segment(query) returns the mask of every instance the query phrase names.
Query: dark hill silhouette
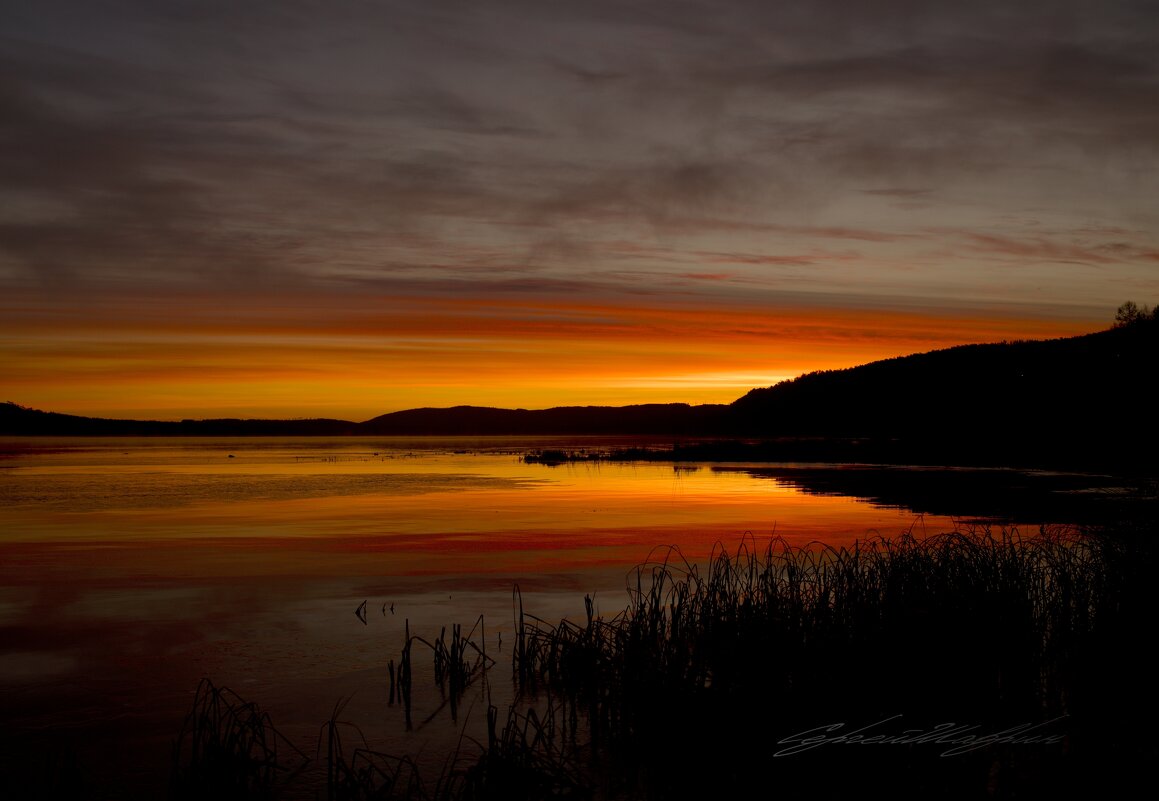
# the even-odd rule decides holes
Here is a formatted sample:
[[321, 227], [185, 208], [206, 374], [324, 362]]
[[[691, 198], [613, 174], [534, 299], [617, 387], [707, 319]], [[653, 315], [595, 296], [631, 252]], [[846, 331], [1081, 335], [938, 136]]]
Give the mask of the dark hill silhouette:
[[360, 433], [380, 435], [513, 435], [651, 434], [702, 437], [721, 429], [728, 407], [721, 405], [645, 404], [620, 407], [559, 407], [542, 410], [507, 409], [467, 406], [415, 409], [383, 415], [360, 424]]
[[753, 390], [730, 405], [649, 404], [620, 407], [585, 406], [532, 410], [466, 406], [416, 409], [386, 414], [361, 423], [336, 420], [187, 420], [179, 422], [109, 420], [43, 412], [0, 403], [0, 434], [81, 436], [284, 435], [505, 435], [646, 434], [693, 438], [732, 437], [766, 442], [759, 447], [712, 445], [686, 451], [705, 459], [750, 460], [847, 461], [890, 463], [933, 463], [1154, 468], [1159, 432], [1155, 411], [1159, 321], [1153, 316], [1107, 330], [1071, 338], [964, 346], [884, 360], [848, 369], [810, 373], [771, 387]]
[[728, 407], [721, 405], [653, 404], [618, 407], [561, 407], [543, 410], [506, 409], [467, 406], [414, 409], [386, 414], [361, 423], [328, 419], [292, 420], [221, 419], [170, 421], [149, 421], [94, 418], [40, 411], [9, 403], [0, 404], [0, 435], [112, 436], [248, 436], [445, 435], [511, 435], [656, 434], [695, 437], [721, 429], [721, 419]]
[[85, 417], [30, 409], [11, 402], [0, 403], [0, 435], [46, 436], [234, 436], [257, 435], [294, 436], [339, 436], [357, 434], [357, 423], [328, 419], [276, 420], [222, 418], [218, 419], [170, 421], [128, 420]]
[[810, 373], [768, 388], [753, 390], [731, 405], [729, 423], [732, 433], [765, 437], [865, 439], [861, 444], [874, 461], [915, 460], [925, 462], [951, 456], [964, 463], [991, 462], [996, 450], [1009, 455], [1035, 453], [1039, 463], [1129, 462], [1142, 467], [1154, 463], [1159, 437], [1156, 414], [1159, 321], [1150, 319], [1096, 333], [1063, 339], [963, 346], [880, 361], [849, 369]]

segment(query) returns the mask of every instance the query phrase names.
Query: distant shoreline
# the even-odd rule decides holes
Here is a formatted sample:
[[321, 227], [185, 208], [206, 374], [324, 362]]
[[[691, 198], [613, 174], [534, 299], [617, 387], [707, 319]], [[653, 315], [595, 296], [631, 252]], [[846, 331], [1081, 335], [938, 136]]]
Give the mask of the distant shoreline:
[[323, 437], [370, 436], [662, 436], [698, 449], [699, 459], [739, 458], [720, 440], [742, 441], [745, 461], [853, 462], [887, 464], [940, 464], [1107, 471], [1154, 474], [1159, 444], [1159, 420], [1152, 409], [1159, 394], [1159, 320], [1150, 319], [1082, 336], [1049, 340], [961, 346], [876, 362], [849, 369], [810, 373], [772, 387], [755, 389], [728, 405], [648, 404], [616, 407], [576, 406], [534, 410], [467, 406], [409, 409], [358, 422], [322, 418], [297, 420], [213, 419], [170, 421], [115, 420], [45, 412], [10, 403], [0, 403], [0, 436], [278, 436]]

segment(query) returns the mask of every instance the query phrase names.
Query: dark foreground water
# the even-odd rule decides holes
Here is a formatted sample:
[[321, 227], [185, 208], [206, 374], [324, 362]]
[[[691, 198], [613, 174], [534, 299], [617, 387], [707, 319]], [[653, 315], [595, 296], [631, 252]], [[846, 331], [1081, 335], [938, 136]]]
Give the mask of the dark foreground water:
[[[796, 544], [843, 544], [879, 534], [933, 533], [1005, 519], [1028, 528], [1089, 517], [1117, 499], [1118, 483], [1106, 477], [923, 469], [589, 462], [553, 467], [524, 463], [519, 456], [533, 447], [596, 448], [638, 443], [590, 440], [374, 440], [12, 440], [0, 444], [0, 766], [7, 773], [49, 769], [62, 760], [108, 797], [155, 797], [168, 780], [171, 745], [202, 676], [262, 705], [282, 732], [313, 756], [321, 725], [344, 700], [343, 713], [379, 751], [415, 755], [424, 771], [435, 776], [464, 732], [478, 736], [488, 702], [503, 708], [511, 699], [512, 589], [518, 584], [525, 609], [547, 620], [583, 616], [585, 594], [604, 615], [621, 611], [635, 566], [676, 546], [685, 559], [702, 563], [718, 545], [734, 550], [744, 537], [762, 547], [774, 534]], [[474, 638], [496, 662], [486, 682], [477, 682], [454, 719], [432, 682], [428, 655], [416, 654], [414, 726], [408, 732], [400, 704], [389, 704], [387, 664], [399, 657], [406, 627], [431, 641], [456, 622], [469, 631], [482, 618]]]

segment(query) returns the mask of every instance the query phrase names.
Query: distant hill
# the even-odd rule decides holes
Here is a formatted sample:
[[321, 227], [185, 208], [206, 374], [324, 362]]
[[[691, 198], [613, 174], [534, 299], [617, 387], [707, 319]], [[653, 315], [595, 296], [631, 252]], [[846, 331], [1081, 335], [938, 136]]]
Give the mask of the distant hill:
[[39, 411], [8, 402], [0, 404], [0, 435], [111, 436], [309, 436], [388, 435], [416, 436], [435, 435], [516, 435], [655, 434], [693, 437], [717, 430], [728, 407], [721, 405], [653, 404], [618, 407], [564, 407], [542, 410], [505, 409], [467, 406], [415, 409], [386, 414], [361, 423], [329, 419], [289, 420], [234, 419], [185, 420], [178, 422], [94, 418]]
[[[115, 420], [64, 415], [0, 403], [0, 434], [80, 436], [381, 435], [516, 435], [643, 434], [696, 438], [729, 437], [766, 442], [760, 449], [718, 449], [724, 458], [778, 460], [1096, 466], [1103, 464], [1153, 470], [1159, 455], [1159, 423], [1153, 408], [1159, 395], [1159, 321], [1152, 318], [1104, 331], [1070, 338], [963, 346], [889, 359], [847, 369], [810, 373], [768, 388], [754, 389], [730, 405], [649, 404], [620, 407], [585, 406], [532, 410], [466, 406], [416, 409], [385, 414], [360, 423], [337, 420], [187, 420], [179, 422]], [[710, 459], [712, 449], [697, 452]]]
[[1148, 320], [1088, 335], [1051, 340], [963, 346], [880, 361], [849, 369], [810, 373], [772, 387], [753, 390], [731, 405], [728, 426], [733, 433], [759, 437], [863, 438], [879, 461], [916, 458], [922, 462], [953, 454], [962, 462], [990, 462], [996, 450], [1016, 457], [1020, 451], [1034, 452], [1041, 463], [1130, 462], [1142, 467], [1158, 462], [1159, 418], [1156, 414], [1159, 384], [1159, 321]]
[[647, 435], [704, 436], [720, 429], [729, 407], [721, 405], [645, 404], [620, 407], [559, 407], [543, 410], [514, 410], [484, 407], [462, 406], [442, 409], [424, 408], [386, 414], [360, 424], [360, 433], [383, 435], [475, 435], [630, 434]]
[[11, 402], [0, 403], [0, 435], [43, 436], [234, 436], [257, 435], [296, 436], [337, 436], [357, 434], [357, 424], [345, 421], [326, 419], [291, 420], [232, 419], [183, 420], [179, 422], [127, 420], [85, 417], [30, 409]]

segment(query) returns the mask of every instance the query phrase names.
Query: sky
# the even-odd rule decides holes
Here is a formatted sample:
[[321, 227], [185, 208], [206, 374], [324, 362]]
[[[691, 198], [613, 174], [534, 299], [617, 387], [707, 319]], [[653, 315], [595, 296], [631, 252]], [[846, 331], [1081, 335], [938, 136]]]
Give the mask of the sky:
[[356, 0], [0, 0], [0, 399], [56, 411], [114, 417], [332, 417], [359, 420], [402, 408], [467, 404], [530, 408], [650, 402], [730, 402], [748, 390], [809, 372], [965, 343], [1074, 335], [1108, 327], [1120, 302], [1159, 302], [1159, 15], [1153, 0], [885, 0], [637, 0], [434, 2]]

